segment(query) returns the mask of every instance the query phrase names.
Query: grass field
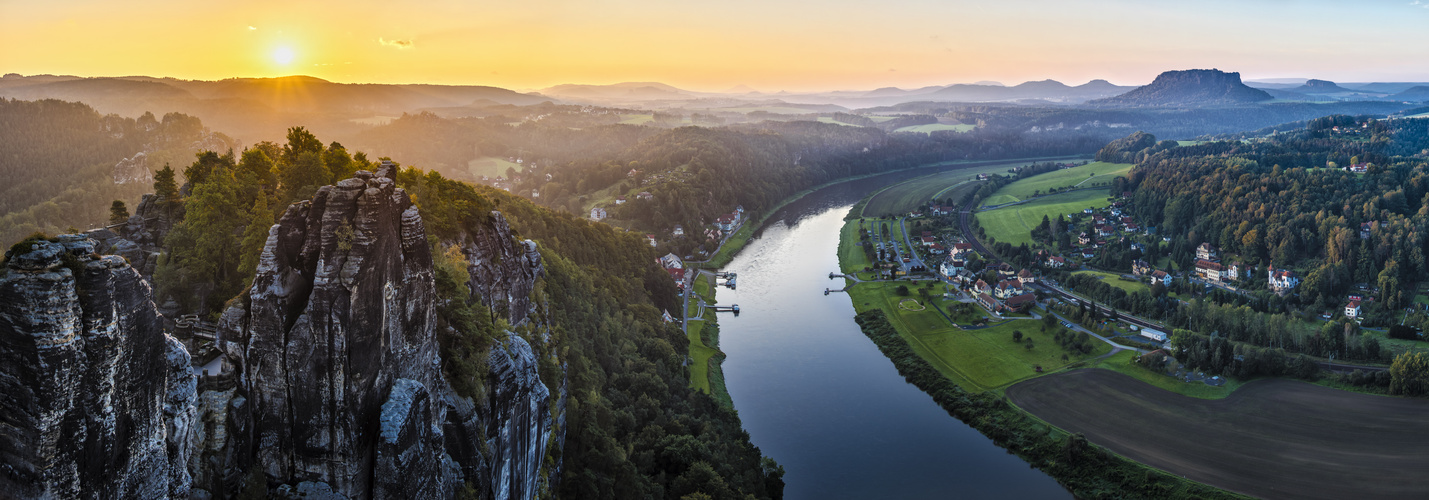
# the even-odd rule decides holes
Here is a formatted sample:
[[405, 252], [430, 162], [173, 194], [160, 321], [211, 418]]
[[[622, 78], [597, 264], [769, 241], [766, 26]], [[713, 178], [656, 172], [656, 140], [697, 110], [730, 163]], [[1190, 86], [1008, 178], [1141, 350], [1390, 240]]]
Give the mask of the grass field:
[[1150, 293], [1150, 286], [1139, 281], [1129, 281], [1121, 279], [1120, 275], [1110, 273], [1095, 271], [1079, 271], [1073, 274], [1087, 274], [1099, 277], [1103, 283], [1119, 288], [1129, 293], [1134, 293], [1140, 291]]
[[473, 178], [478, 179], [482, 176], [493, 177], [501, 177], [506, 175], [507, 168], [514, 168], [516, 172], [522, 172], [522, 165], [508, 161], [504, 158], [490, 157], [482, 157], [469, 161], [467, 169]]
[[841, 122], [835, 120], [831, 117], [820, 117], [816, 120], [822, 123], [830, 123], [839, 125], [850, 126], [859, 126], [857, 125]]
[[[895, 294], [894, 289], [905, 282], [865, 282], [854, 286], [849, 293], [858, 311], [881, 308], [911, 347], [949, 379], [969, 390], [980, 391], [994, 389], [1039, 375], [1034, 367], [1040, 365], [1044, 372], [1051, 372], [1076, 361], [1106, 353], [1111, 349], [1104, 343], [1098, 342], [1090, 355], [1070, 355], [1066, 362], [1060, 358], [1066, 351], [1059, 346], [1051, 334], [1040, 332], [1040, 322], [1029, 320], [1016, 320], [985, 329], [963, 330], [954, 327], [934, 308], [916, 311], [898, 306], [906, 297]], [[1013, 342], [1013, 330], [1021, 330], [1025, 336], [1022, 342]], [[937, 287], [930, 295], [940, 295], [943, 288]], [[932, 301], [946, 309], [940, 299]], [[1025, 347], [1029, 341], [1035, 346], [1030, 350]], [[912, 297], [922, 300], [916, 293]]]
[[949, 130], [959, 132], [967, 132], [974, 129], [976, 125], [964, 124], [958, 124], [954, 125], [946, 124], [937, 123], [933, 124], [929, 124], [901, 127], [893, 131], [896, 132], [914, 132], [928, 134], [935, 131], [942, 131]]
[[[710, 366], [712, 358], [717, 363], [723, 359], [723, 353], [718, 349], [717, 340], [718, 325], [713, 323], [715, 312], [706, 311], [699, 319], [693, 319], [686, 322], [686, 335], [689, 342], [689, 351], [691, 359], [690, 372], [690, 386], [699, 390], [714, 395], [716, 399], [727, 400], [728, 394], [721, 394], [723, 385], [718, 368]], [[692, 291], [696, 296], [703, 297], [706, 303], [711, 305], [715, 303], [715, 294], [708, 279], [702, 275], [695, 280]], [[698, 305], [689, 308], [687, 314], [692, 316], [698, 312]], [[704, 339], [712, 334], [716, 335], [708, 345]], [[698, 304], [692, 297], [691, 304]], [[712, 372], [718, 376], [712, 377]]]
[[1042, 161], [1055, 161], [1055, 159], [1046, 159], [984, 165], [953, 169], [913, 179], [887, 187], [870, 198], [863, 211], [863, 216], [876, 217], [904, 214], [928, 202], [936, 196], [940, 199], [948, 198], [951, 190], [965, 182], [975, 181], [978, 174], [1006, 174], [1008, 169]]
[[1201, 382], [1186, 382], [1180, 379], [1154, 372], [1134, 362], [1138, 353], [1127, 350], [1093, 362], [1087, 367], [1111, 370], [1136, 379], [1162, 389], [1186, 396], [1202, 399], [1221, 399], [1227, 397], [1245, 383], [1237, 379], [1227, 379], [1227, 384], [1220, 386], [1211, 386]]
[[1423, 453], [1423, 436], [1429, 436], [1429, 400], [1366, 395], [1285, 379], [1266, 379], [1250, 382], [1223, 399], [1208, 400], [1182, 396], [1107, 370], [1088, 369], [1047, 376], [1014, 385], [1005, 392], [1016, 406], [1067, 432], [1080, 432], [1091, 442], [1137, 462], [1216, 487], [1261, 498], [1422, 498], [1429, 489], [1429, 454]]
[[641, 125], [653, 121], [653, 114], [623, 114], [619, 116], [621, 119], [620, 124], [624, 124]]
[[1044, 173], [1016, 181], [1001, 188], [984, 202], [984, 207], [1027, 199], [1039, 194], [1045, 194], [1054, 189], [1072, 188], [1078, 186], [1088, 186], [1100, 183], [1109, 183], [1113, 178], [1124, 175], [1130, 171], [1132, 164], [1118, 164], [1102, 162], [1094, 162], [1086, 165]]
[[980, 226], [986, 231], [987, 235], [994, 238], [999, 242], [1005, 242], [1015, 245], [1022, 243], [1032, 244], [1030, 230], [1040, 224], [1044, 216], [1055, 219], [1059, 214], [1077, 213], [1088, 207], [1102, 208], [1109, 205], [1107, 194], [1104, 190], [1083, 190], [1042, 197], [1028, 203], [977, 213], [976, 217]]
[[[871, 264], [861, 247], [851, 244], [840, 244], [839, 249], [839, 257], [840, 269], [845, 273], [860, 273], [860, 278], [869, 276], [860, 272]], [[860, 222], [856, 220], [847, 220], [841, 230], [841, 241], [858, 242], [858, 230], [860, 226]], [[864, 222], [866, 226], [872, 228], [877, 227], [871, 222]]]

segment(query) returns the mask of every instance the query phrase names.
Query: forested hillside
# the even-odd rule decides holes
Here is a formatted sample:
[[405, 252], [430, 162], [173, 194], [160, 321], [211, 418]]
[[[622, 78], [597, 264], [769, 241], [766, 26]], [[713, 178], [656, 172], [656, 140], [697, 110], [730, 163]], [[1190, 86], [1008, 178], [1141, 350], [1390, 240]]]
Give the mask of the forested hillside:
[[[1161, 150], [1144, 156], [1130, 177], [1136, 216], [1172, 234], [1186, 234], [1185, 247], [1177, 246], [1171, 252], [1178, 262], [1189, 262], [1190, 248], [1204, 240], [1257, 264], [1305, 270], [1305, 283], [1299, 292], [1302, 302], [1320, 307], [1336, 305], [1355, 283], [1373, 283], [1383, 289], [1379, 303], [1391, 309], [1407, 304], [1414, 294], [1397, 283], [1416, 283], [1429, 277], [1424, 258], [1429, 186], [1429, 164], [1421, 153], [1429, 138], [1429, 127], [1421, 120], [1381, 120], [1329, 117], [1311, 122], [1305, 129], [1243, 144], [1225, 142]], [[1367, 164], [1365, 174], [1346, 171], [1353, 164]], [[1344, 123], [1340, 131], [1332, 123]]]
[[0, 174], [6, 181], [0, 188], [0, 240], [13, 241], [36, 231], [59, 232], [69, 227], [84, 228], [105, 223], [112, 201], [120, 200], [137, 201], [138, 195], [148, 191], [152, 174], [166, 163], [185, 164], [192, 160], [192, 154], [200, 148], [220, 149], [233, 143], [223, 135], [207, 132], [197, 118], [175, 113], [168, 114], [161, 119], [146, 113], [136, 119], [100, 114], [84, 104], [53, 100], [25, 101], [0, 99], [0, 167]]
[[[443, 371], [459, 395], [481, 395], [482, 368], [490, 350], [502, 348], [503, 331], [513, 327], [481, 303], [490, 297], [473, 297], [466, 286], [465, 263], [447, 247], [488, 226], [494, 209], [503, 212], [517, 235], [537, 242], [546, 272], [530, 298], [539, 308], [537, 321], [516, 329], [539, 352], [541, 378], [554, 393], [566, 381], [565, 448], [549, 450], [548, 464], [562, 463], [558, 491], [563, 498], [676, 498], [698, 492], [720, 499], [780, 498], [782, 470], [751, 445], [734, 412], [688, 386], [686, 369], [688, 342], [680, 326], [661, 321], [662, 311], [680, 311], [673, 283], [655, 264], [654, 250], [637, 236], [535, 205], [503, 191], [451, 181], [436, 173], [407, 169], [398, 174], [398, 184], [410, 193], [423, 218], [436, 260], [439, 317], [445, 327], [440, 332]], [[274, 219], [290, 201], [303, 199], [318, 187], [374, 166], [361, 152], [350, 154], [336, 142], [326, 146], [303, 128], [292, 128], [286, 144], [262, 143], [235, 155], [206, 152], [184, 170], [188, 182], [179, 195], [160, 185], [183, 218], [166, 237], [165, 253], [155, 277], [160, 300], [175, 299], [182, 311], [213, 312], [245, 289]]]

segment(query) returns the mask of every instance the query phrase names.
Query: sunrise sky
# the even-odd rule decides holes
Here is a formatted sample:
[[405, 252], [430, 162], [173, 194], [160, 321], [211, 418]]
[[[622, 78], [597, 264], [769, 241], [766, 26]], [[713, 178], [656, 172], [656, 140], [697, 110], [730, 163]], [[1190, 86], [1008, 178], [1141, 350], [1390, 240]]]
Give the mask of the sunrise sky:
[[340, 82], [477, 84], [527, 90], [558, 84], [657, 81], [695, 90], [720, 91], [740, 84], [766, 91], [800, 91], [920, 86], [991, 80], [1009, 84], [1051, 78], [1075, 85], [1099, 77], [1122, 85], [1143, 84], [1167, 69], [1210, 68], [1241, 72], [1245, 78], [1308, 77], [1345, 81], [1429, 81], [1429, 2], [1393, 0], [1331, 1], [1254, 0], [1222, 1], [1101, 0], [1095, 1], [804, 0], [644, 1], [640, 0], [242, 1], [145, 0], [120, 2], [91, 0], [0, 0], [0, 73], [96, 76], [140, 75], [203, 79], [303, 74]]

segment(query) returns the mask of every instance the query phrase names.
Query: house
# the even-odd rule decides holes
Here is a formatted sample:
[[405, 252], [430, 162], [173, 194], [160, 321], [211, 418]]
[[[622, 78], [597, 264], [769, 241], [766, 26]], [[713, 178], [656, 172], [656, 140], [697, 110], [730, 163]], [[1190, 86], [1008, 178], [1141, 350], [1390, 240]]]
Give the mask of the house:
[[978, 295], [978, 302], [989, 311], [995, 313], [1001, 309], [1001, 305], [991, 296], [985, 293]]
[[1220, 281], [1225, 268], [1221, 264], [1204, 259], [1198, 259], [1195, 265], [1196, 274], [1203, 279], [1210, 281]]
[[1361, 302], [1357, 300], [1351, 300], [1345, 307], [1345, 316], [1351, 319], [1358, 318], [1361, 314]]
[[665, 268], [667, 272], [675, 282], [679, 291], [683, 293], [685, 289], [687, 274], [686, 269], [680, 268]]
[[1036, 302], [1036, 295], [1032, 293], [1025, 293], [1011, 297], [1006, 300], [1004, 304], [1007, 308], [1020, 312], [1025, 312], [1031, 309]]
[[1066, 266], [1066, 261], [1063, 257], [1057, 256], [1051, 256], [1047, 258], [1045, 265], [1050, 268], [1061, 268]]
[[1115, 230], [1114, 226], [1108, 225], [1097, 225], [1096, 228], [1097, 235], [1102, 237], [1114, 235], [1115, 234]]
[[722, 231], [730, 231], [734, 229], [737, 221], [736, 216], [728, 214], [722, 216], [717, 220], [716, 224]]
[[657, 259], [657, 264], [668, 269], [680, 269], [684, 268], [683, 262], [679, 257], [672, 253], [667, 253], [666, 255]]
[[930, 246], [930, 252], [937, 255], [942, 255], [947, 253], [948, 249], [940, 243], [935, 243]]
[[1240, 273], [1243, 268], [1242, 264], [1239, 262], [1231, 262], [1225, 269], [1220, 278], [1224, 281], [1237, 281], [1240, 277]]
[[1144, 254], [1146, 251], [1144, 244], [1134, 242], [1129, 245], [1131, 250], [1140, 252]]
[[1138, 225], [1134, 223], [1129, 223], [1131, 224], [1126, 224], [1125, 227], [1126, 231], [1131, 232], [1136, 232], [1140, 230], [1139, 225]]
[[988, 180], [989, 176], [989, 175], [985, 173], [981, 173], [977, 175], [977, 179], [981, 181], [982, 180]]
[[1143, 260], [1138, 259], [1133, 262], [1132, 267], [1133, 275], [1138, 276], [1142, 276], [1150, 273], [1152, 269], [1149, 263]]
[[680, 236], [684, 236], [684, 230], [682, 226], [678, 224], [673, 227], [672, 232], [673, 236], [679, 237]]
[[1153, 284], [1159, 284], [1163, 286], [1169, 286], [1172, 282], [1172, 276], [1164, 271], [1156, 270], [1151, 273], [1151, 280]]
[[1377, 226], [1374, 222], [1365, 222], [1360, 225], [1360, 232], [1359, 234], [1361, 239], [1370, 239], [1372, 230]]
[[1198, 246], [1196, 250], [1196, 254], [1198, 259], [1210, 261], [1218, 261], [1217, 252], [1214, 246], [1207, 242], [1204, 242]]
[[657, 242], [655, 234], [646, 234], [645, 237], [650, 245], [653, 247], [657, 246]]
[[1090, 235], [1085, 232], [1081, 232], [1078, 238], [1078, 245], [1083, 245], [1083, 246], [1087, 245], [1092, 242]]
[[662, 316], [662, 321], [667, 323], [671, 323], [677, 321], [674, 316], [670, 314], [668, 310], [664, 310]]
[[1105, 216], [1099, 214], [1093, 216], [1093, 220], [1094, 224], [1099, 225], [1104, 225], [1107, 220]]
[[940, 264], [939, 271], [943, 276], [950, 278], [956, 275], [965, 268], [965, 261], [959, 260], [955, 260], [949, 259]]
[[1090, 259], [1095, 257], [1094, 249], [1090, 248], [1084, 248], [1081, 253], [1082, 258], [1086, 259]]
[[991, 291], [991, 288], [984, 280], [980, 279], [973, 285], [973, 290], [975, 293], [984, 294]]
[[962, 259], [967, 254], [973, 251], [972, 245], [968, 243], [956, 243], [953, 245], [951, 258]]
[[1007, 299], [1013, 296], [1021, 294], [1023, 290], [1021, 282], [1016, 280], [1005, 280], [1000, 282], [999, 282], [994, 291], [994, 295], [1000, 299]]
[[737, 205], [734, 211], [742, 217], [745, 211], [744, 207], [741, 205]]
[[638, 170], [634, 169], [631, 169], [627, 174], [627, 178], [632, 178], [636, 176], [638, 174]]
[[1362, 174], [1367, 172], [1371, 164], [1367, 163], [1357, 163], [1359, 164], [1354, 164], [1349, 167], [1349, 171], [1353, 173], [1357, 173]]
[[640, 200], [649, 201], [653, 200], [653, 195], [648, 192], [641, 192], [635, 197]]
[[1293, 271], [1282, 269], [1275, 269], [1272, 263], [1268, 268], [1268, 283], [1271, 290], [1277, 293], [1284, 293], [1298, 286], [1300, 280]]
[[606, 209], [601, 207], [593, 207], [590, 212], [590, 219], [594, 221], [599, 221], [604, 219], [608, 217]]
[[1036, 279], [1033, 273], [1029, 270], [1024, 268], [1018, 273], [1017, 277], [1019, 282], [1024, 285], [1034, 283]]
[[616, 205], [620, 205], [626, 203], [627, 200], [625, 196], [620, 196], [616, 198], [615, 203]]
[[1006, 280], [1016, 278], [1017, 271], [1014, 267], [1005, 262], [997, 266], [996, 270], [1000, 280]]
[[937, 243], [936, 237], [930, 236], [921, 236], [920, 238], [921, 244], [925, 247], [930, 247]]

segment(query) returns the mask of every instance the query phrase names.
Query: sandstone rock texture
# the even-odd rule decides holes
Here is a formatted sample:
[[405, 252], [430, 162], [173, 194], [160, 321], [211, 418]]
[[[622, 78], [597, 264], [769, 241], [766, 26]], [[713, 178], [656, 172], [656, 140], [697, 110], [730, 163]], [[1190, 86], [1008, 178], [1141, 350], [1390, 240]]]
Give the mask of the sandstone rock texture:
[[173, 338], [165, 335], [153, 304], [150, 286], [120, 257], [94, 255], [95, 241], [75, 235], [62, 236], [55, 241], [38, 241], [9, 252], [0, 285], [0, 413], [0, 496], [19, 498], [139, 498], [188, 497], [189, 488], [185, 450], [194, 419], [195, 382], [187, 351]]
[[[450, 498], [470, 484], [480, 498], [532, 499], [558, 471], [546, 465], [547, 449], [563, 445], [564, 381], [555, 395], [539, 375], [538, 350], [513, 332], [490, 352], [486, 395], [478, 402], [456, 396], [441, 374], [437, 301], [429, 243], [416, 205], [395, 182], [395, 169], [390, 165], [320, 189], [312, 199], [291, 205], [270, 230], [251, 288], [222, 311], [212, 344], [193, 343], [194, 360], [183, 344], [164, 334], [148, 283], [129, 262], [151, 263], [172, 220], [157, 212], [158, 202], [149, 195], [129, 224], [114, 231], [90, 232], [101, 241], [74, 235], [38, 242], [10, 256], [0, 283], [0, 498], [231, 498], [257, 473], [266, 478], [273, 495], [313, 498]], [[468, 258], [473, 296], [520, 325], [532, 317], [531, 293], [543, 271], [535, 243], [517, 241], [503, 216], [494, 212], [490, 226], [457, 242]], [[130, 253], [124, 257], [95, 255], [96, 248]]]

